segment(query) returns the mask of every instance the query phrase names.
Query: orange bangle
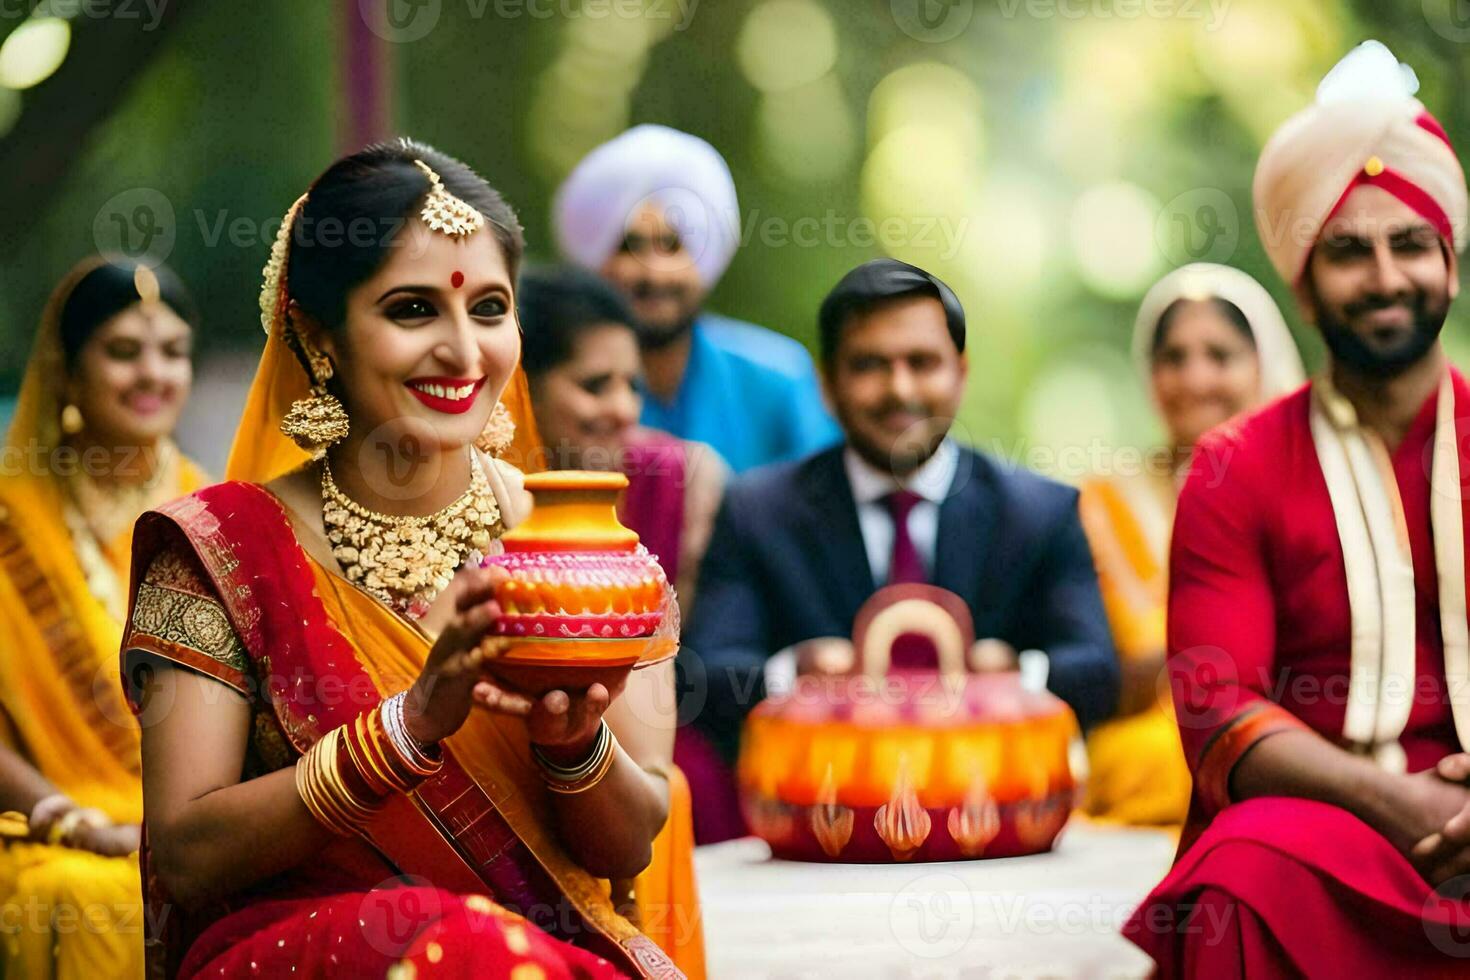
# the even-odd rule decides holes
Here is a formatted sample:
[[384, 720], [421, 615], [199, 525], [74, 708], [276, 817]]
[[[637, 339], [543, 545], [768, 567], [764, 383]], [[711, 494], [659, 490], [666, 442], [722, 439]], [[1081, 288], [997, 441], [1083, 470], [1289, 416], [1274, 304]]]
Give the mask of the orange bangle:
[[386, 797], [394, 790], [393, 782], [385, 772], [378, 767], [367, 745], [366, 723], [363, 715], [358, 715], [344, 734], [343, 740], [352, 759], [360, 774], [378, 795]]

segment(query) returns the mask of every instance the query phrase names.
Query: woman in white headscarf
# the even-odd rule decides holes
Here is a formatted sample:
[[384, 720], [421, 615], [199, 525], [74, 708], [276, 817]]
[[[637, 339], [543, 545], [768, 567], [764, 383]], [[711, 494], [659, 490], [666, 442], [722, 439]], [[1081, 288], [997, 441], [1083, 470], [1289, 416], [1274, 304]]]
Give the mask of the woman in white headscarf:
[[1088, 742], [1091, 771], [1085, 808], [1091, 815], [1136, 824], [1182, 824], [1188, 808], [1191, 783], [1165, 686], [1157, 681], [1163, 675], [1169, 539], [1177, 494], [1197, 440], [1208, 430], [1300, 386], [1305, 380], [1299, 355], [1276, 303], [1259, 283], [1238, 269], [1198, 262], [1170, 272], [1146, 294], [1136, 318], [1132, 351], [1167, 434], [1167, 445], [1149, 454], [1134, 472], [1094, 477], [1082, 486], [1081, 515], [1093, 549], [1105, 605], [1123, 669], [1124, 682], [1118, 717], [1093, 731]]

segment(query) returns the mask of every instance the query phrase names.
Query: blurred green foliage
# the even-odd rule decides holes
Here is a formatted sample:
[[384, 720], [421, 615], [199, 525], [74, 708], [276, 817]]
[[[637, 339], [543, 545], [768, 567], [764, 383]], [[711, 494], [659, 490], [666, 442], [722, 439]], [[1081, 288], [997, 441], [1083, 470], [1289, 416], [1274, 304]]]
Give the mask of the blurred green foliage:
[[[1309, 99], [1316, 80], [1351, 45], [1376, 36], [1419, 71], [1422, 98], [1462, 146], [1470, 145], [1465, 62], [1470, 25], [1457, 19], [1460, 0], [1386, 4], [1298, 0], [710, 0], [641, 0], [646, 25], [590, 16], [594, 0], [439, 0], [435, 25], [422, 39], [384, 45], [394, 64], [395, 128], [470, 161], [520, 209], [534, 259], [552, 259], [549, 200], [570, 159], [629, 123], [660, 122], [702, 135], [723, 152], [735, 173], [748, 240], [709, 305], [814, 343], [818, 301], [849, 267], [882, 252], [853, 231], [895, 213], [944, 220], [965, 242], [953, 255], [911, 241], [894, 251], [951, 279], [971, 315], [972, 383], [962, 419], [968, 438], [1006, 451], [1093, 439], [1122, 444], [1157, 438], [1156, 426], [1126, 352], [1136, 303], [1152, 277], [1193, 256], [1171, 234], [1210, 231], [1222, 214], [1167, 213], [1184, 194], [1223, 194], [1236, 241], [1221, 258], [1261, 278], [1297, 324], [1288, 292], [1269, 270], [1250, 222], [1250, 182], [1258, 148], [1274, 126]], [[76, 153], [45, 213], [8, 246], [0, 277], [0, 391], [17, 385], [36, 318], [54, 280], [94, 246], [98, 213], [118, 194], [144, 188], [164, 197], [175, 214], [169, 261], [192, 287], [203, 311], [202, 353], [259, 347], [256, 292], [274, 221], [337, 152], [340, 128], [339, 30], [359, 1], [256, 0], [202, 5], [189, 12], [110, 117]], [[1077, 228], [1077, 202], [1101, 184], [1122, 192], [1088, 199], [1109, 214], [1151, 201], [1150, 228]], [[873, 93], [895, 70], [925, 65], [924, 85], [880, 106]], [[839, 230], [813, 245], [791, 243], [792, 222], [807, 216]], [[948, 40], [911, 18], [919, 10], [968, 18]], [[1453, 352], [1465, 359], [1463, 302], [1448, 331]], [[911, 122], [929, 126], [920, 139], [905, 133], [880, 153], [881, 138]], [[1310, 366], [1321, 360], [1317, 340], [1298, 330]], [[133, 29], [100, 21], [76, 24], [75, 31]], [[67, 62], [47, 85], [88, 67]]]

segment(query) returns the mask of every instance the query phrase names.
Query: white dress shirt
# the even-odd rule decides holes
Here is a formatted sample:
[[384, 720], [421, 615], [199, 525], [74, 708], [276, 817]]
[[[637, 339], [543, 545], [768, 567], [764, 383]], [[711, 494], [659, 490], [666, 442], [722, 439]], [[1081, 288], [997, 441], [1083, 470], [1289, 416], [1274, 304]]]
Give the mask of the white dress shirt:
[[907, 526], [908, 532], [930, 578], [934, 576], [940, 505], [949, 494], [958, 469], [959, 451], [947, 437], [931, 457], [903, 481], [870, 465], [849, 446], [844, 452], [844, 464], [856, 507], [859, 524], [874, 585], [880, 587], [887, 584], [895, 539], [895, 529], [889, 504], [884, 498], [898, 489], [907, 489], [921, 498], [908, 513]]
[[[844, 450], [844, 465], [852, 492], [869, 567], [875, 588], [887, 585], [895, 537], [895, 529], [890, 509], [884, 497], [898, 489], [909, 489], [921, 498], [911, 509], [907, 522], [910, 537], [931, 579], [933, 575], [937, 544], [940, 505], [950, 493], [959, 468], [959, 450], [947, 437], [932, 456], [904, 481], [871, 466], [849, 447]], [[796, 674], [796, 659], [793, 647], [787, 647], [767, 660], [764, 673], [768, 695], [786, 693], [792, 688]]]

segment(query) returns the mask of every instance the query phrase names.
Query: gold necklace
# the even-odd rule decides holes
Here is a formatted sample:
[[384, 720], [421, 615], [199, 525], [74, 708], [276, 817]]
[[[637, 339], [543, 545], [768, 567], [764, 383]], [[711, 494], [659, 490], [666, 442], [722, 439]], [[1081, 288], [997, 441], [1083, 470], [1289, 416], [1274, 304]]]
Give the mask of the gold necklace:
[[323, 523], [334, 554], [350, 582], [396, 610], [416, 619], [423, 615], [438, 592], [445, 588], [458, 568], [475, 552], [483, 552], [499, 531], [500, 510], [479, 461], [473, 459], [471, 485], [458, 499], [434, 514], [419, 517], [382, 514], [367, 509], [344, 494], [333, 479], [329, 462], [322, 460]]
[[116, 479], [103, 483], [94, 478], [85, 466], [76, 467], [66, 479], [66, 491], [100, 543], [110, 545], [132, 526], [140, 515], [177, 495], [178, 450], [171, 440], [165, 439], [152, 449], [138, 449], [139, 454], [155, 454], [152, 471], [143, 481], [137, 482]]
[[119, 578], [113, 559], [114, 546], [141, 514], [177, 495], [177, 449], [171, 441], [166, 440], [158, 446], [159, 459], [151, 476], [140, 484], [100, 484], [82, 468], [76, 469], [64, 482], [62, 516], [72, 541], [74, 553], [91, 592], [119, 623], [126, 617], [127, 606], [126, 582]]

